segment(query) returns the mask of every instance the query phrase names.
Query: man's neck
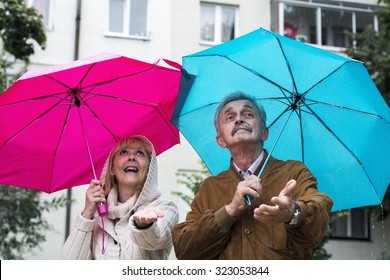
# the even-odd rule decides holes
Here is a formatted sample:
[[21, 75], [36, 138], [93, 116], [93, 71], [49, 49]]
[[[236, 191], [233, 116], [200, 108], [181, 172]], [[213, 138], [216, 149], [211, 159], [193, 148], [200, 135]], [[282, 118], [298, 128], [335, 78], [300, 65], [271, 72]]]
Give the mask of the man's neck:
[[246, 146], [241, 148], [234, 151], [229, 151], [231, 152], [232, 158], [235, 163], [242, 171], [246, 172], [249, 168], [256, 160], [260, 155], [264, 147], [260, 146], [250, 147]]

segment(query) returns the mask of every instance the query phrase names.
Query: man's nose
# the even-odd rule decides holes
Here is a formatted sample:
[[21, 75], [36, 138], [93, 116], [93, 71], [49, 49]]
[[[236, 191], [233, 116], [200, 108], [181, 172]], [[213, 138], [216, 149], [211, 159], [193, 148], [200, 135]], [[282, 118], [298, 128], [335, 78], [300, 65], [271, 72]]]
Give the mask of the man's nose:
[[244, 123], [243, 116], [239, 114], [238, 114], [237, 114], [235, 123], [238, 124], [242, 123], [243, 121]]

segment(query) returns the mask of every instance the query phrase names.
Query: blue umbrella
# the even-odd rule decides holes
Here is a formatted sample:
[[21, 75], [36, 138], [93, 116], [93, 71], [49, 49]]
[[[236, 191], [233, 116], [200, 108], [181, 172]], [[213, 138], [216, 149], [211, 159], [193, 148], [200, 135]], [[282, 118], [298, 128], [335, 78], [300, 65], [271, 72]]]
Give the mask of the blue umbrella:
[[328, 194], [334, 201], [333, 211], [380, 204], [390, 181], [390, 111], [365, 68], [362, 62], [328, 52], [260, 28], [252, 32], [226, 43], [183, 57], [183, 74], [177, 104], [171, 121], [181, 132], [198, 154], [210, 171], [214, 175], [228, 168], [230, 156], [229, 151], [218, 146], [215, 139], [216, 134], [213, 122], [215, 111], [220, 101], [228, 94], [239, 90], [256, 97], [262, 102], [267, 113], [267, 124], [269, 128], [269, 137], [264, 146], [275, 157], [281, 159], [294, 159], [304, 162], [317, 178], [319, 190]]

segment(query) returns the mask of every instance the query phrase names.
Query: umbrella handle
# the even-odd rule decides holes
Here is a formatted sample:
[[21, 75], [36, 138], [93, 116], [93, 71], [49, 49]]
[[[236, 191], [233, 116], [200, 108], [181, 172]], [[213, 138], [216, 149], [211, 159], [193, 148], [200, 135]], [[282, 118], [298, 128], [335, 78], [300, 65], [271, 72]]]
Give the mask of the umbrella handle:
[[97, 206], [97, 210], [100, 217], [105, 216], [108, 212], [108, 208], [107, 204], [103, 203], [101, 203]]

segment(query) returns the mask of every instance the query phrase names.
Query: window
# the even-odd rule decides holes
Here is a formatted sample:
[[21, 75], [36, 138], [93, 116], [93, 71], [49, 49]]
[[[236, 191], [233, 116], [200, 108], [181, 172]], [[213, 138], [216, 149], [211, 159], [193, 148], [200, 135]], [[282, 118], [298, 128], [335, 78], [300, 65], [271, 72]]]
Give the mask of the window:
[[333, 218], [331, 224], [331, 238], [338, 239], [365, 239], [365, 240], [369, 239], [369, 223], [368, 214], [364, 208], [357, 208], [349, 210], [345, 213], [347, 214], [340, 217], [335, 217], [339, 214], [332, 214]]
[[335, 1], [313, 0], [300, 0], [282, 0], [273, 2], [273, 6], [277, 5], [273, 12], [273, 17], [278, 19], [278, 33], [297, 40], [325, 47], [343, 49], [349, 47], [352, 43], [346, 32], [359, 33], [369, 24], [373, 25], [376, 31], [378, 29], [376, 16], [374, 14], [374, 10], [377, 6], [371, 6]]
[[233, 6], [225, 5], [219, 5], [208, 3], [201, 3], [200, 8], [200, 42], [208, 44], [219, 44], [231, 40], [235, 38], [236, 20], [236, 12], [237, 8]]
[[124, 36], [127, 37], [141, 38], [143, 39], [148, 38], [149, 33], [148, 30], [148, 10], [149, 0], [109, 0], [109, 22], [108, 31], [110, 35]]
[[34, 7], [38, 12], [40, 14], [43, 16], [43, 20], [44, 26], [48, 29], [50, 29], [52, 24], [51, 23], [51, 0], [24, 0], [27, 6], [30, 7]]

